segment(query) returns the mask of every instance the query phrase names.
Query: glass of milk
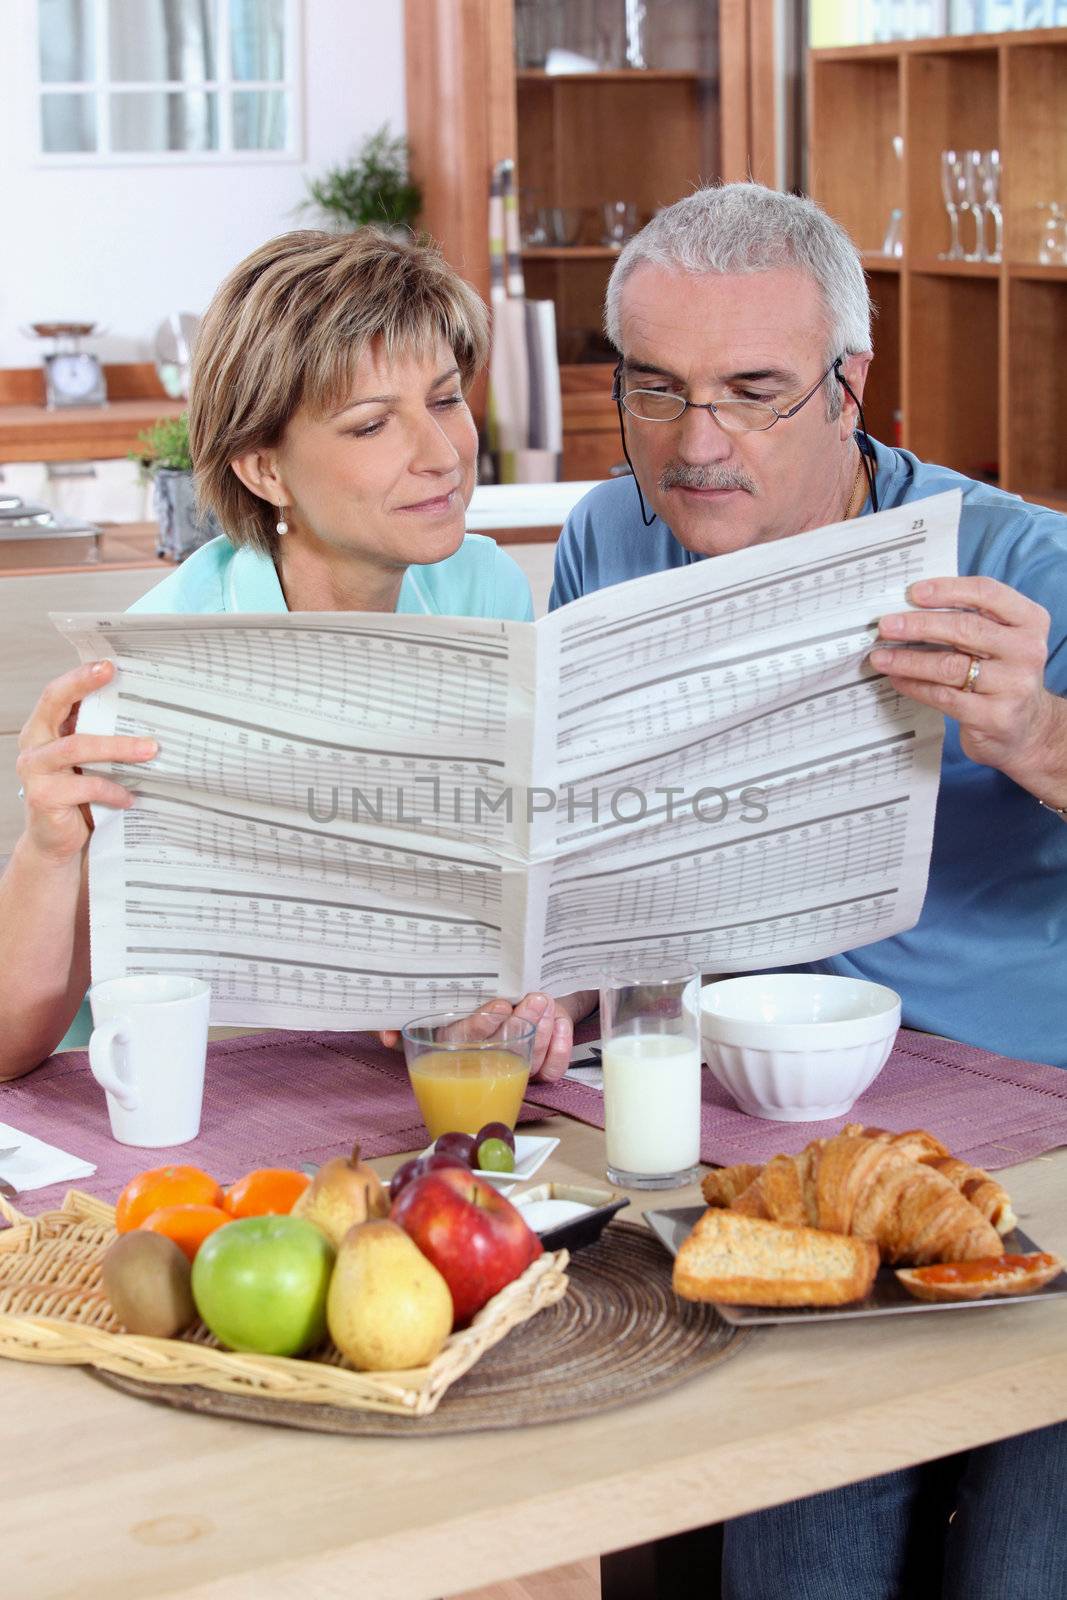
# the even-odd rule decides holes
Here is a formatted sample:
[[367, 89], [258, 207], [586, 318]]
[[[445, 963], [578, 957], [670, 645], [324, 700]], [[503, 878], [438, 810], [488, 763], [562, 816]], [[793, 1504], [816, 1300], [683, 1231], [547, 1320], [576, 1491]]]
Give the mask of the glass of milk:
[[608, 1178], [621, 1187], [658, 1189], [682, 1187], [695, 1180], [699, 1159], [701, 1098], [701, 1054], [699, 1016], [700, 974], [688, 972], [639, 981], [635, 978], [619, 978], [600, 990], [601, 1039]]

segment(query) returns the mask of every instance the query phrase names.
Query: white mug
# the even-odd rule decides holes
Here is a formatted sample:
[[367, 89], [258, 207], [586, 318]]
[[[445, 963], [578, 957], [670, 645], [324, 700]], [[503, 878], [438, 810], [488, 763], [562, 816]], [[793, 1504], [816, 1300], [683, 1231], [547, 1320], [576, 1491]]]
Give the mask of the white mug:
[[118, 1142], [151, 1149], [187, 1143], [196, 1137], [200, 1126], [211, 990], [206, 982], [182, 976], [148, 974], [115, 978], [93, 985], [88, 993], [95, 1027], [88, 1047], [91, 1072], [106, 1091], [112, 1135]]

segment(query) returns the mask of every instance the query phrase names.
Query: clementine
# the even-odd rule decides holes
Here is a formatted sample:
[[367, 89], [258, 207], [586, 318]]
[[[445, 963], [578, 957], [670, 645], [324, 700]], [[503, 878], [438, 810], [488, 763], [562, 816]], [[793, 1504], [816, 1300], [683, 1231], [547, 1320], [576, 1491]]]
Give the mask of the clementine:
[[163, 1207], [184, 1204], [222, 1206], [224, 1193], [217, 1181], [203, 1170], [190, 1165], [174, 1165], [142, 1171], [127, 1183], [117, 1199], [115, 1225], [119, 1234], [138, 1228], [147, 1216]]
[[211, 1233], [233, 1220], [230, 1214], [219, 1206], [204, 1204], [175, 1204], [164, 1206], [150, 1214], [140, 1225], [142, 1229], [164, 1235], [172, 1239], [184, 1252], [190, 1261], [194, 1260], [201, 1244]]
[[293, 1169], [275, 1168], [255, 1169], [236, 1181], [225, 1193], [222, 1204], [232, 1217], [244, 1217], [274, 1214], [288, 1214], [297, 1200], [309, 1186], [311, 1180], [308, 1174]]

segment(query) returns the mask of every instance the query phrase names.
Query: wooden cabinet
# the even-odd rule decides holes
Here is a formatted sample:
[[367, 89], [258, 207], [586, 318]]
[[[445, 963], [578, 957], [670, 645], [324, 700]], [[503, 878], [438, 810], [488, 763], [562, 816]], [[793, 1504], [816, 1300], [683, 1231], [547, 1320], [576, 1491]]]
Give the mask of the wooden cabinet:
[[[1063, 420], [1067, 394], [1067, 264], [1039, 262], [1041, 204], [1056, 201], [1067, 210], [1067, 29], [1047, 29], [811, 52], [809, 180], [811, 193], [846, 226], [863, 252], [877, 311], [866, 414], [873, 435], [1061, 510], [1067, 510], [1067, 450]], [[951, 230], [941, 191], [940, 151], [996, 148], [1002, 156], [1003, 261], [945, 260]], [[896, 258], [880, 254], [893, 207], [902, 207], [904, 254]], [[973, 218], [961, 217], [965, 248], [973, 247]], [[903, 136], [903, 159], [894, 151], [894, 136]]]
[[441, 243], [447, 258], [488, 298], [488, 190], [492, 167], [506, 156], [517, 161], [517, 188], [539, 209], [565, 208], [581, 217], [575, 242], [533, 244], [522, 252], [527, 293], [555, 302], [564, 408], [564, 479], [603, 477], [623, 461], [615, 409], [610, 400], [611, 352], [600, 332], [605, 287], [619, 249], [604, 244], [603, 204], [615, 200], [632, 203], [641, 222], [702, 182], [756, 176], [772, 184], [776, 178], [774, 94], [774, 0], [686, 0], [677, 10], [694, 24], [690, 66], [557, 74], [516, 67], [512, 0], [406, 0], [407, 124], [414, 172], [424, 190], [423, 226]]

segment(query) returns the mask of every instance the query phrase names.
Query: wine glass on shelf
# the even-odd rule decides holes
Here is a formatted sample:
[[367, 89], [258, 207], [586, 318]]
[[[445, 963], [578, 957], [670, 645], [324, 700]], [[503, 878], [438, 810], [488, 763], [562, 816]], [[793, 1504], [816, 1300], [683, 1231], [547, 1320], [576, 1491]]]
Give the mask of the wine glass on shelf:
[[999, 192], [1001, 173], [1000, 150], [992, 149], [981, 154], [978, 173], [984, 207], [994, 225], [994, 247], [992, 253], [987, 255], [987, 260], [1001, 262], [1003, 255], [1003, 216], [999, 201]]
[[959, 230], [959, 206], [965, 192], [960, 186], [965, 183], [962, 160], [954, 150], [943, 150], [941, 154], [941, 190], [951, 229], [951, 239], [949, 251], [940, 253], [939, 260], [958, 260], [963, 258]]
[[979, 174], [983, 154], [977, 150], [971, 149], [963, 152], [962, 183], [963, 197], [959, 208], [972, 214], [975, 226], [975, 247], [973, 252], [965, 252], [964, 259], [974, 262], [986, 260], [984, 217], [984, 203], [981, 180]]

